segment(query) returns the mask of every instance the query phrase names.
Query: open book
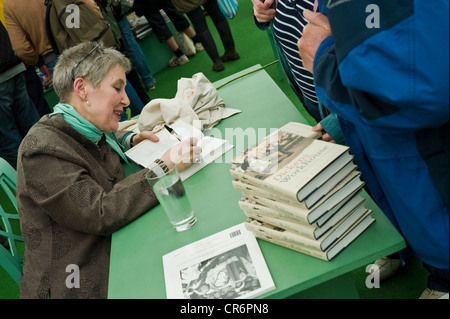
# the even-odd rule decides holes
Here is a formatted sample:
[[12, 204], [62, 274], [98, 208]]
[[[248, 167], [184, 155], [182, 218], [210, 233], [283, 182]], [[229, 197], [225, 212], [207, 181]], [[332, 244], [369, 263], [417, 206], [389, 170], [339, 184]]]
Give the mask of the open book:
[[[171, 124], [171, 128], [184, 140], [195, 136], [198, 140], [198, 144], [196, 144], [202, 148], [202, 160], [200, 163], [196, 163], [186, 170], [180, 173], [182, 180], [186, 179], [202, 168], [216, 159], [233, 147], [227, 140], [206, 136], [199, 130], [186, 123], [181, 120], [179, 120]], [[129, 150], [125, 152], [126, 156], [137, 164], [143, 167], [147, 167], [153, 163], [156, 159], [160, 158], [170, 149], [180, 141], [163, 127], [162, 129], [155, 134], [159, 137], [159, 142], [153, 142], [146, 139]]]

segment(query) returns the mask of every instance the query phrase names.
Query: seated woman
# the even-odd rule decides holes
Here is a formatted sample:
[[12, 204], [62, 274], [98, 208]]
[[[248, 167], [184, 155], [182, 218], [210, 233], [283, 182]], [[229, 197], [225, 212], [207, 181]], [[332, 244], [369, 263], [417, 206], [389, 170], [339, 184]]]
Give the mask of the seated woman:
[[[54, 72], [54, 87], [61, 103], [55, 106], [55, 112], [42, 118], [30, 131], [20, 146], [17, 173], [17, 199], [22, 231], [26, 247], [20, 291], [22, 298], [107, 298], [111, 234], [144, 214], [158, 202], [145, 177], [148, 167], [126, 177], [123, 166], [128, 164], [123, 150], [146, 139], [157, 142], [157, 137], [151, 132], [132, 133], [128, 132], [116, 132], [121, 114], [130, 102], [125, 92], [126, 73], [130, 68], [130, 61], [117, 51], [91, 42], [78, 45], [67, 50], [60, 56]], [[194, 159], [201, 151], [194, 137], [178, 144], [158, 160], [156, 173], [174, 161], [180, 171], [190, 166]], [[79, 269], [78, 273], [72, 273], [72, 269]], [[71, 280], [79, 274], [79, 280]], [[81, 283], [76, 289], [75, 281]]]

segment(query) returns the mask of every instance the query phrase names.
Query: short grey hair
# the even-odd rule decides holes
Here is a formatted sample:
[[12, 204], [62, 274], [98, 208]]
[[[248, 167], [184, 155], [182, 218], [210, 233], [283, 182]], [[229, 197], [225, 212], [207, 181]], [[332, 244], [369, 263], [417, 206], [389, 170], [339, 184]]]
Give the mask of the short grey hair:
[[72, 78], [72, 74], [77, 78], [83, 78], [96, 88], [111, 68], [117, 65], [121, 65], [127, 74], [131, 69], [131, 64], [130, 60], [118, 51], [112, 48], [106, 48], [101, 43], [93, 42], [83, 42], [73, 47], [66, 49], [59, 57], [53, 73], [53, 86], [56, 93], [62, 103], [67, 103], [73, 91], [74, 80]]

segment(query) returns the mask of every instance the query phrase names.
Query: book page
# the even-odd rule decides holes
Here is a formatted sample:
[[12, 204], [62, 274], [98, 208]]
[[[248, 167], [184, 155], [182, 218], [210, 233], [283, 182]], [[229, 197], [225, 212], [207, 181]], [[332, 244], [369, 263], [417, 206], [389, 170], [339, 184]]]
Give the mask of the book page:
[[163, 256], [163, 262], [167, 299], [244, 299], [253, 298], [276, 288], [273, 281], [254, 234], [246, 229], [243, 223], [183, 247]]
[[[202, 148], [202, 160], [200, 163], [196, 163], [186, 170], [180, 173], [182, 180], [184, 180], [189, 177], [202, 168], [213, 161], [233, 147], [234, 146], [225, 140], [206, 136], [199, 130], [186, 123], [181, 120], [179, 120], [170, 125], [183, 140], [193, 137], [198, 138], [198, 146]], [[130, 159], [143, 167], [147, 167], [152, 164], [155, 160], [160, 158], [169, 150], [178, 143], [180, 143], [176, 137], [171, 134], [164, 128], [163, 128], [155, 134], [159, 137], [159, 142], [153, 142], [149, 140], [145, 140], [124, 153]]]

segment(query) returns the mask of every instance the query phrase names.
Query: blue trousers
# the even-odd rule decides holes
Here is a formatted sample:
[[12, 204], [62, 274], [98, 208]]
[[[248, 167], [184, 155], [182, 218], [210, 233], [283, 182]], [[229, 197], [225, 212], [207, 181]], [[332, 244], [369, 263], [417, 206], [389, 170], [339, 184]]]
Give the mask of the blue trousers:
[[140, 46], [136, 40], [130, 27], [128, 21], [126, 17], [117, 22], [121, 30], [122, 38], [122, 42], [125, 47], [126, 51], [130, 57], [133, 64], [137, 72], [140, 76], [147, 90], [154, 86], [155, 82], [153, 77], [148, 67], [146, 58]]
[[26, 83], [24, 71], [9, 80], [0, 84], [0, 156], [10, 163], [15, 169], [17, 166], [17, 156], [20, 143], [29, 130], [39, 119], [39, 115], [37, 110], [30, 98], [26, 89]]

